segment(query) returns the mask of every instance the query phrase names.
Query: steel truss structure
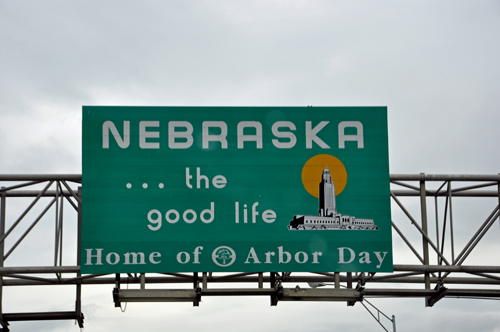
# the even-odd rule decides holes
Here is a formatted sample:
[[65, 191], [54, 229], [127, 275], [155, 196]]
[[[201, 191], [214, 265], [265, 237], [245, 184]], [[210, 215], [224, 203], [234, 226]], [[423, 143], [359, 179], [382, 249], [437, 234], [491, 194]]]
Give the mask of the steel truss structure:
[[[276, 305], [281, 301], [345, 301], [349, 306], [370, 297], [419, 297], [425, 299], [425, 306], [432, 306], [444, 297], [500, 298], [500, 264], [484, 264], [478, 252], [486, 237], [494, 237], [494, 244], [498, 243], [499, 230], [489, 230], [500, 217], [500, 175], [429, 175], [424, 173], [413, 175], [394, 174], [390, 176], [393, 218], [394, 273], [289, 273], [243, 273], [227, 274], [206, 272], [194, 273], [90, 275], [80, 275], [80, 268], [81, 182], [81, 175], [0, 175], [0, 331], [9, 331], [9, 321], [72, 319], [83, 328], [84, 317], [81, 310], [82, 286], [113, 284], [113, 301], [116, 307], [127, 302], [191, 302], [197, 307], [204, 296], [269, 296], [271, 305]], [[47, 285], [71, 285], [75, 287], [75, 307], [68, 311], [5, 313], [2, 309], [2, 299], [4, 287], [19, 286], [41, 287]], [[51, 263], [43, 266], [9, 266], [9, 257], [42, 219], [53, 218], [46, 215], [52, 210], [55, 217]], [[6, 213], [18, 198], [29, 199], [29, 204], [11, 216]], [[70, 244], [76, 255], [73, 264], [63, 264], [63, 251]], [[63, 242], [63, 228], [69, 223], [76, 228], [76, 238]], [[139, 289], [124, 289], [123, 284], [139, 284]], [[25, 217], [34, 213], [34, 219], [30, 222]], [[68, 203], [71, 217], [63, 208]], [[468, 213], [473, 208], [480, 209], [477, 213]], [[161, 289], [154, 287], [159, 284], [163, 284]], [[225, 288], [216, 287], [223, 283]]]

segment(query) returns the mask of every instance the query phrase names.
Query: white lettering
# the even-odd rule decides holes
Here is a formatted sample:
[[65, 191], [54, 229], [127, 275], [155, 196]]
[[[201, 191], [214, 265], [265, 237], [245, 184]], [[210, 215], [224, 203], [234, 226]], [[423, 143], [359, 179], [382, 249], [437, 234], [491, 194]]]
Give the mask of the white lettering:
[[[307, 262], [308, 261], [308, 257], [307, 253], [300, 251], [301, 252], [297, 252], [294, 257], [296, 262], [300, 264], [303, 264]], [[300, 257], [302, 254], [302, 259], [300, 259]]]
[[[187, 209], [189, 210], [184, 211], [183, 216], [184, 221], [189, 224], [190, 224], [196, 221], [197, 217], [197, 215], [195, 211], [191, 209]], [[192, 217], [189, 220], [187, 216], [189, 215], [190, 213]]]
[[322, 140], [318, 137], [316, 136], [319, 132], [321, 130], [330, 122], [328, 121], [322, 121], [317, 125], [313, 128], [311, 127], [312, 125], [311, 121], [306, 121], [306, 146], [307, 150], [312, 148], [312, 143], [313, 141], [317, 144], [322, 148], [325, 149], [329, 149], [330, 147]]
[[[276, 219], [276, 212], [270, 209], [264, 211], [261, 216], [262, 220], [267, 223], [273, 223]], [[257, 223], [257, 217], [259, 214], [257, 208], [259, 204], [258, 202], [254, 202], [252, 205], [251, 217], [252, 223]], [[249, 218], [248, 213], [247, 204], [243, 204], [242, 215], [243, 213], [243, 223], [248, 223]], [[239, 223], [240, 217], [240, 207], [239, 202], [235, 202], [235, 223]]]
[[[281, 247], [278, 247], [279, 260], [279, 264], [286, 264], [290, 262], [291, 258], [292, 258], [290, 253], [286, 251], [283, 251], [283, 246], [279, 246]], [[284, 256], [286, 256], [286, 259], [284, 259]]]
[[259, 203], [257, 202], [255, 202], [252, 206], [252, 223], [256, 223], [256, 216], [260, 213], [256, 211], [256, 207], [257, 207]]
[[292, 130], [296, 130], [295, 124], [289, 121], [278, 121], [273, 124], [272, 128], [272, 132], [275, 137], [282, 138], [286, 138], [290, 141], [286, 142], [281, 142], [277, 139], [272, 140], [273, 144], [278, 148], [283, 149], [288, 149], [294, 147], [297, 141], [296, 137], [293, 133], [289, 132], [282, 132], [278, 131], [278, 128], [282, 128], [284, 127], [288, 128]]
[[130, 144], [130, 121], [123, 121], [123, 140], [121, 137], [115, 125], [112, 121], [104, 121], [102, 129], [103, 129], [102, 133], [103, 137], [103, 149], [109, 149], [109, 132], [110, 130], [115, 140], [119, 147], [123, 149], [128, 147]]
[[321, 252], [315, 251], [317, 252], [312, 253], [313, 257], [313, 262], [311, 263], [316, 264], [318, 264], [319, 263], [318, 256], [322, 256], [322, 252]]
[[[340, 247], [342, 248], [338, 248], [339, 252], [339, 264], [344, 264], [351, 263], [355, 258], [355, 252], [351, 248], [345, 247]], [[344, 251], [347, 249], [349, 251], [350, 255], [350, 257], [348, 261], [345, 260]]]
[[367, 252], [362, 252], [358, 255], [360, 256], [359, 263], [362, 264], [370, 264], [371, 262], [370, 258], [370, 254]]
[[161, 263], [161, 260], [157, 261], [156, 262], [155, 258], [161, 258], [161, 254], [158, 252], [154, 252], [149, 255], [149, 261], [153, 264], [157, 264]]
[[380, 268], [386, 256], [387, 252], [383, 252], [383, 257], [380, 252], [374, 252], [379, 262], [379, 264], [375, 267]]
[[[154, 209], [149, 211], [148, 216], [148, 221], [153, 224], [157, 224], [156, 226], [148, 225], [149, 228], [154, 231], [160, 229], [162, 223], [161, 216], [161, 211]], [[210, 207], [201, 211], [199, 215], [202, 222], [206, 224], [210, 223], [214, 220], [215, 216], [215, 202], [210, 202]], [[166, 221], [171, 224], [177, 223], [180, 219], [181, 214], [180, 212], [175, 209], [169, 209], [165, 214]], [[195, 222], [198, 218], [197, 212], [192, 209], [188, 209], [181, 213], [185, 223], [191, 224]], [[154, 214], [158, 217], [153, 218]]]
[[267, 252], [265, 253], [266, 259], [265, 263], [271, 264], [272, 263], [271, 258], [271, 256], [275, 256], [275, 252]]
[[248, 264], [250, 263], [249, 259], [253, 259], [254, 260], [253, 263], [255, 264], [259, 264], [261, 263], [258, 258], [254, 248], [252, 247], [250, 250], [246, 260], [246, 261], [243, 263]]
[[201, 175], [200, 169], [201, 168], [197, 167], [197, 176], [196, 180], [197, 184], [197, 188], [201, 188], [201, 180], [204, 180], [205, 182], [205, 188], [208, 189], [209, 187], [209, 181], [207, 176], [203, 175]]
[[[257, 149], [262, 149], [262, 126], [260, 122], [256, 121], [240, 121], [237, 126], [237, 137], [238, 135], [237, 141], [238, 141], [237, 145], [238, 149], [243, 149], [245, 141], [255, 141]], [[255, 128], [256, 134], [254, 135], [244, 135], [244, 128]]]
[[[189, 262], [190, 260], [190, 255], [186, 252], [179, 252], [176, 257], [177, 261], [182, 264], [185, 264]], [[184, 254], [184, 259], [182, 259], [182, 257]]]
[[[171, 223], [171, 224], [175, 223], [179, 220], [180, 216], [178, 212], [174, 209], [169, 209], [171, 210], [167, 211], [166, 215], [165, 215], [167, 222]], [[171, 219], [170, 216], [172, 214], [174, 214], [174, 219]]]
[[[148, 225], [148, 228], [153, 231], [156, 231], [161, 228], [162, 224], [161, 216], [161, 212], [155, 209], [154, 209], [150, 211], [149, 212], [147, 217], [149, 222], [153, 224], [156, 224], [156, 226]], [[154, 219], [151, 217], [155, 214], [156, 214], [156, 218]]]
[[160, 147], [160, 143], [158, 142], [147, 142], [146, 139], [149, 138], [159, 138], [161, 133], [157, 132], [150, 132], [146, 131], [147, 126], [148, 127], [159, 127], [161, 122], [157, 121], [141, 121], [139, 124], [140, 137], [139, 144], [140, 148], [145, 149], [159, 149]]
[[[131, 265], [140, 264], [146, 264], [145, 261], [145, 257], [144, 253], [140, 252], [138, 253], [132, 252], [128, 252], [124, 254], [125, 258], [125, 260], [124, 265], [133, 264]], [[130, 262], [130, 257], [132, 257], [132, 262]], [[140, 259], [140, 261], [137, 260], [138, 256]]]
[[[212, 222], [214, 219], [214, 202], [211, 202], [210, 209], [206, 209], [201, 212], [200, 214], [200, 218], [202, 222], [207, 224]], [[209, 214], [209, 218], [205, 218], [205, 214]]]
[[[197, 132], [197, 140], [201, 138], [201, 145], [203, 149], [212, 149], [219, 146], [223, 149], [228, 149], [228, 125], [223, 121], [202, 121], [201, 135]], [[189, 149], [194, 143], [193, 124], [188, 121], [168, 121], [168, 148], [173, 149]], [[290, 149], [296, 147], [298, 142], [296, 134], [297, 126], [291, 121], [278, 121], [272, 124], [271, 131], [275, 138], [271, 140], [273, 146], [279, 149]], [[263, 129], [260, 121], [240, 121], [237, 125], [237, 149], [244, 149], [246, 142], [254, 142], [257, 149], [263, 149]], [[340, 121], [338, 125], [338, 149], [345, 149], [346, 142], [357, 142], [357, 149], [364, 149], [363, 124], [359, 121]], [[121, 135], [114, 122], [108, 120], [102, 124], [102, 149], [109, 149], [110, 143], [110, 136], [112, 135], [116, 143], [120, 148], [124, 149], [130, 147], [130, 121], [123, 121], [123, 130]], [[160, 149], [160, 121], [139, 121], [138, 141], [140, 149]], [[323, 149], [330, 149], [329, 145], [319, 137], [321, 132], [331, 121], [321, 121], [314, 126], [312, 121], [305, 121], [305, 144], [307, 149], [313, 149], [313, 142]], [[329, 132], [321, 136], [331, 139], [333, 133]], [[347, 128], [352, 128], [350, 134], [346, 134]], [[353, 129], [357, 130], [354, 135]]]
[[[186, 121], [169, 121], [169, 148], [174, 149], [186, 149], [192, 146], [193, 142], [193, 138], [192, 134], [193, 132], [193, 128], [192, 124]], [[176, 128], [185, 128], [185, 131], [176, 131]], [[179, 138], [182, 142], [177, 142]]]
[[[201, 168], [197, 166], [196, 175], [196, 188], [199, 189], [202, 187], [202, 180], [204, 185], [205, 189], [209, 188], [210, 179], [205, 175], [201, 174]], [[224, 188], [225, 187], [227, 183], [227, 179], [222, 175], [216, 175], [212, 180], [212, 184], [215, 188], [220, 189]], [[188, 166], [186, 169], [186, 186], [191, 189], [194, 187], [191, 183], [191, 179], [194, 177], [190, 174], [190, 169]]]
[[[203, 143], [202, 142], [203, 149], [209, 149], [209, 142], [221, 142], [221, 149], [228, 149], [227, 138], [226, 140], [227, 134], [227, 124], [222, 121], [204, 121], [202, 125], [202, 129]], [[220, 135], [210, 135], [209, 130], [212, 127], [218, 127], [221, 131]]]
[[[145, 261], [145, 254], [142, 252], [128, 252], [123, 254], [124, 258], [124, 265], [128, 265], [147, 264]], [[95, 255], [93, 252], [94, 249], [86, 249], [87, 253], [87, 258], [86, 265], [93, 265], [93, 259], [95, 259], [95, 265], [102, 265], [103, 249], [99, 248], [100, 249], [95, 249], [97, 253]], [[115, 252], [109, 252], [105, 257], [106, 263], [110, 265], [115, 265], [121, 262], [121, 258], [119, 254]], [[161, 254], [158, 252], [152, 252], [149, 256], [149, 262], [153, 264], [157, 264], [161, 263]], [[189, 254], [188, 256], [188, 262], [189, 260]]]
[[203, 250], [203, 247], [201, 246], [197, 246], [195, 249], [194, 253], [193, 251], [194, 259], [193, 264], [200, 264], [199, 259], [199, 255], [201, 254], [201, 250]]
[[186, 168], [186, 186], [191, 189], [192, 187], [191, 183], [190, 185], [190, 181], [192, 178], [191, 174], [190, 176], [189, 168]]
[[235, 223], [239, 223], [239, 202], [235, 202]]
[[[364, 148], [363, 131], [363, 126], [361, 122], [357, 121], [341, 121], [338, 126], [339, 144], [339, 148], [344, 149], [346, 141], [357, 141], [357, 147], [360, 149]], [[357, 131], [357, 135], [345, 135], [345, 127], [354, 127]]]
[[93, 256], [94, 257], [96, 258], [96, 262], [95, 265], [103, 265], [102, 262], [102, 253], [103, 249], [102, 248], [100, 249], [96, 249], [97, 253], [96, 255], [93, 255], [92, 252], [94, 249], [86, 249], [87, 254], [87, 258], [86, 265], [93, 265], [92, 260]]
[[267, 223], [273, 223], [276, 219], [276, 215], [275, 211], [268, 209], [263, 212], [262, 217], [263, 221]]
[[214, 187], [218, 189], [221, 189], [225, 187], [227, 183], [227, 181], [225, 177], [221, 175], [217, 175], [213, 178], [212, 182]]
[[[120, 256], [116, 253], [112, 252], [107, 255], [106, 256], [106, 262], [111, 265], [115, 265], [115, 264], [119, 263], [120, 259]], [[114, 256], [114, 263], [112, 260], [112, 256]]]

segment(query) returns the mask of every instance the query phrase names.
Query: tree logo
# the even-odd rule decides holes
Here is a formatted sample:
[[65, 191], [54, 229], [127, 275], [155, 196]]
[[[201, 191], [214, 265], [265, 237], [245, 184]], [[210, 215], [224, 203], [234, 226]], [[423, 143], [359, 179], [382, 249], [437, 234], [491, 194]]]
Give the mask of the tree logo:
[[232, 265], [236, 259], [236, 255], [235, 251], [231, 248], [227, 246], [220, 246], [214, 250], [212, 254], [212, 258], [215, 264], [222, 267], [226, 267]]

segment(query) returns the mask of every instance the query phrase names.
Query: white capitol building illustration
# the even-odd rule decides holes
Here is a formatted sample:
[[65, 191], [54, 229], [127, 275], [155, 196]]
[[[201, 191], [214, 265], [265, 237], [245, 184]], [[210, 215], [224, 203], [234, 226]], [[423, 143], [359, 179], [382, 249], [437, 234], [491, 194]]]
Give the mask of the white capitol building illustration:
[[322, 178], [319, 187], [319, 211], [318, 216], [300, 215], [295, 215], [288, 226], [288, 230], [378, 230], [372, 219], [361, 219], [350, 216], [337, 213], [336, 205], [335, 186], [334, 182], [332, 180], [330, 170], [326, 166], [322, 174]]

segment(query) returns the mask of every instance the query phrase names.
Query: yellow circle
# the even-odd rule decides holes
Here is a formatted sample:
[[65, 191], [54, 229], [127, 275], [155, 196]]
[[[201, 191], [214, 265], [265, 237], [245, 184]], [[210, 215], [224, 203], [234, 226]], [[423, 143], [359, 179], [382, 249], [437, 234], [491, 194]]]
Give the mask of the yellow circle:
[[335, 195], [338, 196], [345, 188], [347, 181], [347, 173], [344, 165], [339, 159], [331, 155], [325, 154], [321, 154], [311, 157], [305, 164], [302, 170], [302, 182], [308, 193], [317, 198], [319, 198], [319, 185], [321, 181], [323, 169], [328, 168], [335, 186]]

